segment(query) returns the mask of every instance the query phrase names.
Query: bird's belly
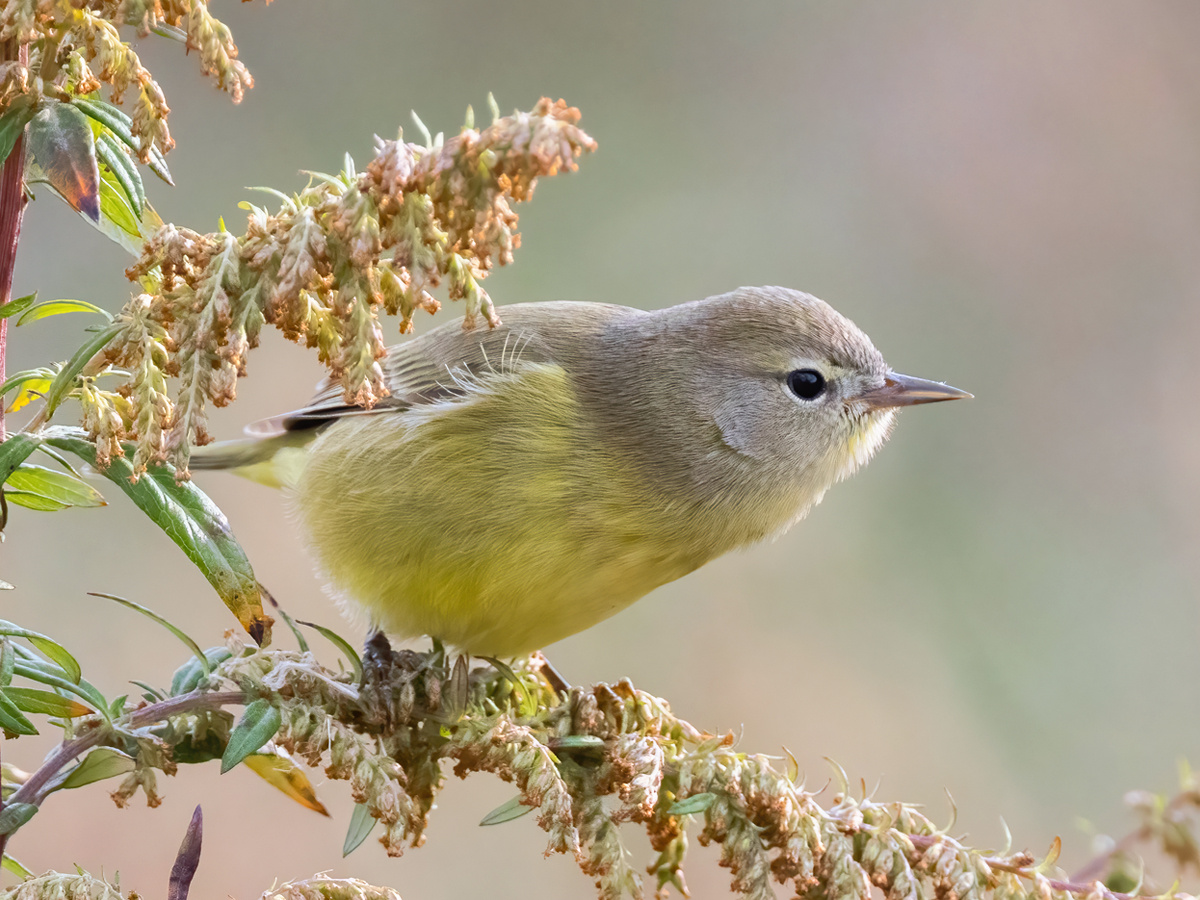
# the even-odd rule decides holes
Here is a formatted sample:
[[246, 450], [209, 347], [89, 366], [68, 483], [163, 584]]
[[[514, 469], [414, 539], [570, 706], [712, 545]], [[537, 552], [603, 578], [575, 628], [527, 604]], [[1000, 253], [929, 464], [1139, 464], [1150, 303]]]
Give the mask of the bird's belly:
[[521, 384], [532, 389], [520, 397], [495, 396], [450, 405], [429, 415], [389, 414], [341, 420], [313, 444], [292, 499], [311, 552], [335, 596], [350, 609], [363, 609], [374, 624], [397, 636], [432, 635], [473, 654], [508, 657], [531, 651], [591, 626], [711, 558], [654, 512], [654, 505], [605, 458], [580, 441], [573, 400], [563, 395], [554, 369], [538, 384], [527, 375]]

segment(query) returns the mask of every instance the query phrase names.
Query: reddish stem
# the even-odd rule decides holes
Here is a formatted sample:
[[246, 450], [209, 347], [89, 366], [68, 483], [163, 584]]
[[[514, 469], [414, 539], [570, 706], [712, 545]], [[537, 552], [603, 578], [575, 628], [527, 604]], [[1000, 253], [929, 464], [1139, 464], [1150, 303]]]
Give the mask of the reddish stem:
[[[25, 158], [24, 133], [18, 137], [0, 173], [0, 305], [6, 304], [10, 299], [21, 225], [26, 201], [23, 177]], [[23, 65], [28, 65], [28, 48], [25, 44], [18, 48], [14, 39], [3, 46], [3, 59], [8, 60], [17, 59]], [[7, 319], [0, 319], [0, 384], [6, 379], [6, 361]], [[0, 442], [6, 437], [3, 405], [0, 401]]]

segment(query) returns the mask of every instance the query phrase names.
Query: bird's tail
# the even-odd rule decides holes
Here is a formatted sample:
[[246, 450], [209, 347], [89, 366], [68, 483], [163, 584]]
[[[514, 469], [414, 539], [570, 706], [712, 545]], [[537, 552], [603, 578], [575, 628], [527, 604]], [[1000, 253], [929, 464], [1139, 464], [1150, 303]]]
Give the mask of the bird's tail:
[[240, 476], [270, 487], [280, 488], [294, 484], [302, 471], [307, 457], [307, 445], [317, 436], [311, 431], [286, 432], [266, 438], [248, 438], [218, 442], [194, 449], [189, 460], [190, 468], [196, 470], [229, 470]]

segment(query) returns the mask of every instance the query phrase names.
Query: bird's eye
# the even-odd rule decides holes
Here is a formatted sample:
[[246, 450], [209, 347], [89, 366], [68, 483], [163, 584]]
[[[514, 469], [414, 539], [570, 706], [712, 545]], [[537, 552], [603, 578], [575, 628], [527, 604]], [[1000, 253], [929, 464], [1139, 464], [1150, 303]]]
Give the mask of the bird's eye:
[[826, 390], [826, 380], [820, 372], [814, 369], [805, 368], [790, 372], [787, 378], [788, 387], [797, 397], [807, 400], [813, 400], [820, 396]]

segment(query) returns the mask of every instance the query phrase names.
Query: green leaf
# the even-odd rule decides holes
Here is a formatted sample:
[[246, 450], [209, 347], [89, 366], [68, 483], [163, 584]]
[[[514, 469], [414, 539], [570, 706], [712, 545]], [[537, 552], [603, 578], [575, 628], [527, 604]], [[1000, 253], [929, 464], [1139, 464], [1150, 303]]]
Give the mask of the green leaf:
[[36, 511], [56, 512], [69, 508], [66, 504], [29, 492], [6, 488], [4, 492], [5, 498], [9, 503]]
[[7, 304], [0, 305], [0, 319], [8, 318], [22, 313], [36, 302], [37, 292], [10, 300]]
[[[269, 640], [271, 619], [263, 613], [259, 586], [246, 555], [234, 537], [224, 516], [211, 500], [190, 482], [177, 483], [170, 467], [162, 466], [144, 474], [134, 483], [134, 469], [127, 458], [114, 458], [103, 474], [124, 491], [184, 552], [201, 571], [245, 629], [261, 645]], [[60, 434], [46, 439], [50, 445], [74, 454], [92, 466], [96, 465], [94, 446], [82, 438]]]
[[93, 714], [94, 710], [66, 697], [51, 692], [38, 689], [10, 686], [2, 689], [4, 695], [10, 700], [23, 712], [47, 715], [66, 718], [72, 718]]
[[490, 826], [500, 824], [520, 818], [533, 811], [534, 807], [522, 803], [522, 795], [517, 795], [505, 803], [488, 813], [480, 822], [480, 826]]
[[37, 495], [60, 504], [64, 507], [75, 507], [92, 508], [105, 506], [106, 502], [101, 494], [84, 481], [68, 473], [26, 463], [19, 467], [9, 478], [7, 483], [11, 489]]
[[61, 782], [48, 790], [71, 789], [128, 773], [137, 766], [134, 758], [114, 748], [102, 747], [92, 751], [76, 766], [68, 772]]
[[31, 819], [38, 810], [37, 805], [26, 803], [8, 803], [0, 813], [0, 835], [10, 835]]
[[30, 642], [37, 650], [57, 664], [75, 685], [81, 681], [81, 669], [76, 659], [62, 646], [47, 636], [21, 627], [9, 621], [0, 620], [0, 636], [22, 638]]
[[0, 868], [23, 880], [34, 877], [34, 873], [10, 855], [5, 854], [0, 860]]
[[232, 731], [225, 751], [222, 757], [221, 774], [226, 773], [252, 753], [256, 752], [275, 736], [282, 723], [281, 712], [264, 699], [258, 699], [249, 704]]
[[79, 348], [58, 373], [46, 394], [47, 415], [51, 415], [74, 385], [75, 378], [86, 366], [89, 361], [113, 339], [120, 330], [120, 326], [114, 323], [98, 331], [92, 338]]
[[[136, 154], [140, 152], [140, 141], [132, 133], [132, 119], [119, 108], [99, 99], [77, 97], [72, 99], [72, 103], [85, 113], [88, 117], [101, 124], [110, 132]], [[150, 149], [148, 166], [160, 179], [173, 186], [173, 182], [162, 153], [153, 145]]]
[[309, 652], [309, 646], [303, 634], [298, 627], [294, 619], [284, 610], [275, 603], [276, 612], [291, 632], [297, 643], [300, 652], [305, 653]]
[[97, 221], [100, 215], [99, 196], [99, 174], [93, 134], [84, 114], [69, 103], [48, 100], [29, 122], [28, 151], [47, 183], [75, 209], [93, 221]]
[[101, 176], [103, 181], [106, 168], [116, 181], [134, 218], [140, 222], [145, 200], [144, 186], [134, 162], [113, 136], [103, 129], [97, 140], [97, 154], [101, 164]]
[[15, 649], [10, 639], [6, 636], [0, 638], [0, 688], [3, 688], [10, 684], [13, 676], [15, 661]]
[[3, 691], [0, 691], [0, 729], [6, 732], [19, 735], [34, 735], [38, 734], [36, 727], [24, 715], [18, 708], [13, 701], [8, 698]]
[[31, 96], [27, 94], [21, 94], [14, 98], [0, 118], [0, 164], [7, 160], [20, 136], [24, 131], [26, 126], [35, 113], [35, 107]]
[[355, 683], [361, 682], [363, 672], [361, 659], [351, 644], [335, 632], [330, 629], [311, 622], [301, 621], [297, 623], [313, 629], [330, 641], [345, 655], [352, 668], [352, 676]]
[[18, 326], [49, 317], [74, 312], [84, 312], [98, 314], [104, 317], [108, 322], [112, 322], [114, 317], [104, 309], [85, 301], [70, 299], [57, 299], [35, 305], [23, 312], [17, 322]]
[[160, 615], [142, 605], [119, 596], [101, 592], [87, 592], [91, 596], [111, 600], [130, 609], [137, 611], [164, 627], [187, 647], [192, 651], [194, 658], [198, 660], [205, 675], [211, 674], [211, 668], [203, 652], [195, 641], [181, 629]]
[[24, 433], [11, 434], [0, 446], [0, 484], [4, 484], [12, 474], [37, 447], [41, 443], [41, 439]]
[[212, 667], [231, 657], [232, 653], [225, 647], [214, 647], [205, 652], [203, 659], [194, 656], [176, 670], [172, 679], [170, 691], [170, 696], [179, 696], [197, 689], [201, 680]]
[[23, 655], [23, 648], [17, 645], [17, 659], [14, 665], [14, 674], [45, 685], [74, 694], [106, 718], [108, 705], [104, 697], [93, 685], [82, 679], [77, 684], [68, 679], [58, 667], [35, 658], [31, 652], [27, 656]]
[[606, 745], [602, 738], [592, 735], [568, 735], [564, 736], [551, 738], [553, 751], [564, 750], [589, 750], [602, 748]]
[[143, 239], [134, 210], [123, 191], [109, 170], [101, 169], [100, 197], [101, 213], [103, 218], [111, 223], [123, 233], [137, 239], [139, 245]]
[[343, 857], [347, 856], [363, 843], [375, 826], [377, 820], [371, 816], [368, 805], [359, 803], [355, 805], [343, 846]]
[[716, 794], [712, 792], [702, 792], [690, 796], [674, 803], [667, 811], [668, 815], [680, 816], [700, 813], [711, 807], [717, 798]]

